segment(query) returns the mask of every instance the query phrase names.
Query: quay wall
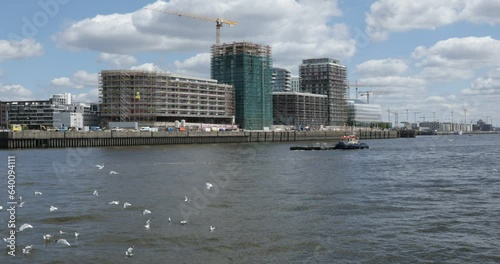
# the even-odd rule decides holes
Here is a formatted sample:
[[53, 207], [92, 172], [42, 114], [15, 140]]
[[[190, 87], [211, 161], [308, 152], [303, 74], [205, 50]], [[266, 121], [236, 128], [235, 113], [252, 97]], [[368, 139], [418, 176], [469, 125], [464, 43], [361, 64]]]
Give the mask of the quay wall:
[[[110, 131], [74, 132], [23, 131], [21, 132], [0, 132], [0, 149], [39, 148], [93, 147], [110, 146], [158, 145], [185, 144], [239, 143], [267, 142], [321, 141], [338, 140], [343, 135], [351, 134], [351, 132], [339, 131], [265, 131], [225, 132], [195, 132], [191, 131], [185, 132], [144, 132]], [[401, 137], [399, 131], [364, 131], [360, 130], [355, 133], [362, 139], [372, 139], [395, 138]]]

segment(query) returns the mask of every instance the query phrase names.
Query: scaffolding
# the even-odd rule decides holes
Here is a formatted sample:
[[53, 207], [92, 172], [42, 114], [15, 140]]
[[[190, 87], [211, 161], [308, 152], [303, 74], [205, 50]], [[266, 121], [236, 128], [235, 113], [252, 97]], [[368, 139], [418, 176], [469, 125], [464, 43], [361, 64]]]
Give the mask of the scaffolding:
[[271, 47], [247, 42], [235, 42], [230, 44], [212, 45], [211, 50], [211, 78], [217, 80], [221, 83], [233, 85], [235, 89], [235, 122], [242, 128], [252, 130], [258, 130], [271, 127], [273, 123], [272, 108], [272, 68]]
[[327, 95], [328, 99], [328, 125], [335, 126], [345, 126], [347, 122], [347, 93], [348, 89], [347, 80], [347, 71], [345, 66], [340, 64], [338, 60], [327, 58], [322, 58], [318, 59], [311, 59], [303, 60], [303, 64], [299, 66], [300, 82], [300, 86], [303, 92], [310, 92], [310, 93]]
[[156, 122], [174, 121], [183, 119], [189, 122], [214, 123], [231, 123], [234, 113], [234, 88], [230, 85], [219, 84], [214, 80], [188, 77], [161, 72], [151, 71], [123, 70], [100, 71], [99, 82], [99, 93], [101, 108], [101, 114], [105, 123], [114, 122], [140, 122], [144, 124], [152, 124]]
[[328, 103], [326, 95], [321, 95], [308, 93], [290, 92], [273, 92], [273, 116], [275, 125], [282, 125], [299, 127], [300, 126], [304, 127], [308, 126], [319, 127], [322, 125], [327, 125], [328, 119]]

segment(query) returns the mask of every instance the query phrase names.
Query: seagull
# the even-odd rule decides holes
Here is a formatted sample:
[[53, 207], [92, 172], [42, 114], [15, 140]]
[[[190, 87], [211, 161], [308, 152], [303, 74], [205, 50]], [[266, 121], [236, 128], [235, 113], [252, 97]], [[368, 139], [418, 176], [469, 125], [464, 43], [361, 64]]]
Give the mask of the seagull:
[[181, 219], [180, 224], [184, 225], [188, 223], [187, 222], [186, 220], [182, 220]]
[[33, 245], [28, 245], [30, 246], [25, 246], [27, 247], [23, 248], [23, 254], [29, 254], [31, 249], [33, 248]]
[[127, 202], [126, 201], [123, 205], [123, 209], [127, 208], [127, 207], [131, 206], [131, 204]]
[[186, 195], [184, 201], [189, 203], [191, 200], [192, 199], [189, 199]]
[[65, 239], [62, 238], [60, 239], [55, 240], [56, 243], [64, 244], [65, 245], [70, 246], [70, 243]]
[[118, 172], [114, 171], [110, 171], [109, 174], [120, 174]]
[[133, 252], [134, 246], [132, 246], [128, 248], [126, 252], [126, 257], [132, 257], [133, 255], [132, 250]]
[[147, 209], [143, 209], [141, 212], [142, 215], [150, 214], [151, 212], [151, 211]]
[[73, 234], [75, 235], [75, 239], [77, 239], [79, 235], [79, 234], [80, 233], [76, 232]]
[[56, 210], [58, 210], [58, 208], [52, 205], [50, 205], [49, 211], [52, 212]]
[[99, 169], [103, 169], [104, 168], [104, 164], [100, 165], [98, 164], [94, 166], [97, 167]]
[[210, 226], [210, 232], [212, 232], [216, 229], [215, 228], [214, 226]]
[[19, 232], [23, 231], [25, 229], [29, 228], [33, 228], [33, 226], [29, 224], [26, 223], [20, 226], [22, 227], [19, 228]]
[[25, 201], [21, 201], [20, 199], [20, 203], [18, 205], [19, 207], [23, 207], [24, 203], [25, 203]]
[[98, 196], [98, 191], [96, 190], [94, 190], [93, 195]]
[[62, 234], [66, 234], [66, 232], [63, 232], [61, 229], [59, 233]]
[[[495, 167], [493, 170], [494, 172], [498, 172], [498, 171]], [[1, 209], [0, 208], [0, 210], [1, 210]]]
[[46, 241], [50, 240], [52, 237], [52, 235], [48, 234], [47, 234], [43, 236], [43, 239]]
[[169, 222], [171, 222], [171, 218], [169, 216], [168, 221]]
[[148, 230], [150, 227], [151, 218], [149, 218], [146, 222], [145, 228], [146, 227]]
[[206, 185], [206, 186], [208, 190], [214, 186], [212, 184], [207, 182]]
[[3, 206], [0, 206], [0, 211], [3, 210]]
[[42, 192], [36, 191], [34, 193], [35, 197], [37, 195], [42, 195]]
[[118, 205], [119, 203], [119, 201], [112, 201], [107, 204], [113, 204]]

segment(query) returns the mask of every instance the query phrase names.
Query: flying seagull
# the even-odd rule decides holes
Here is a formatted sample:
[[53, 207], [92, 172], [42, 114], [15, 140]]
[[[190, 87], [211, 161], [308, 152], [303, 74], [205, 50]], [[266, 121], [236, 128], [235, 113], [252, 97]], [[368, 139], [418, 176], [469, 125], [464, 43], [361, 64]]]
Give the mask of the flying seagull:
[[97, 167], [99, 169], [103, 169], [104, 167], [104, 163], [101, 165], [97, 164], [97, 165], [94, 166]]
[[132, 257], [133, 255], [132, 250], [133, 252], [134, 246], [132, 246], [128, 248], [126, 252], [126, 257]]
[[123, 205], [123, 209], [127, 208], [127, 207], [131, 206], [131, 204], [127, 202], [126, 201]]
[[149, 218], [146, 222], [145, 228], [146, 227], [148, 230], [150, 227], [151, 218]]
[[112, 201], [107, 204], [113, 204], [118, 205], [119, 203], [119, 201]]
[[184, 225], [188, 223], [187, 222], [186, 220], [182, 220], [181, 219], [180, 224]]
[[151, 212], [151, 211], [147, 209], [143, 209], [141, 212], [142, 215], [150, 214]]
[[42, 192], [36, 191], [34, 193], [35, 197], [37, 195], [42, 195]]
[[23, 206], [25, 202], [26, 201], [22, 201], [20, 200], [18, 205], [19, 207], [23, 207]]
[[210, 226], [210, 232], [212, 232], [216, 229], [215, 228], [214, 226]]
[[93, 195], [98, 196], [98, 191], [96, 190], [94, 190]]
[[212, 184], [207, 182], [206, 185], [206, 186], [208, 190], [214, 186]]
[[110, 171], [109, 174], [120, 174], [118, 172], [114, 171]]
[[75, 239], [77, 239], [79, 235], [79, 234], [80, 233], [76, 232], [73, 234], [75, 235]]
[[171, 218], [169, 216], [168, 221], [169, 222], [171, 222]]
[[29, 228], [33, 228], [33, 226], [29, 224], [26, 223], [20, 226], [22, 227], [19, 228], [19, 232], [23, 231], [25, 229]]
[[70, 244], [66, 239], [60, 238], [62, 239], [58, 239], [54, 242], [62, 244], [69, 246], [70, 246]]
[[43, 239], [46, 241], [50, 240], [52, 237], [52, 235], [48, 234], [47, 234], [43, 236]]
[[49, 211], [52, 212], [56, 210], [58, 210], [58, 208], [52, 205], [50, 205]]

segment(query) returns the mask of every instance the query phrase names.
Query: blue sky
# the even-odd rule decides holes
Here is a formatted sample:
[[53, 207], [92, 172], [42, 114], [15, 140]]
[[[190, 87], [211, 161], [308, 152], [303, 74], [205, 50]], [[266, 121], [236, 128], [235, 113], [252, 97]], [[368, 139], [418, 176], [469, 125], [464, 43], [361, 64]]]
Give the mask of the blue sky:
[[[238, 21], [237, 26], [221, 28], [221, 42], [246, 41], [272, 46], [274, 66], [287, 68], [296, 74], [302, 59], [322, 57], [338, 58], [348, 69], [350, 83], [358, 82], [373, 87], [360, 87], [360, 91], [374, 91], [370, 97], [370, 103], [382, 105], [384, 119], [393, 121], [397, 113], [400, 121], [414, 121], [415, 116], [420, 121], [448, 121], [463, 122], [466, 113], [468, 123], [482, 119], [500, 127], [500, 17], [500, 2], [475, 0], [417, 1], [395, 0], [304, 0], [300, 1], [290, 0], [232, 0], [112, 1], [41, 0], [37, 1], [8, 1], [3, 4], [0, 33], [0, 100], [46, 99], [53, 93], [72, 92], [76, 101], [96, 102], [98, 97], [98, 72], [107, 69], [156, 69], [190, 76], [208, 78], [210, 70], [210, 45], [215, 42], [215, 27], [213, 22], [155, 12], [144, 8], [178, 11], [214, 18], [218, 17]], [[356, 96], [352, 87], [351, 97]]]

